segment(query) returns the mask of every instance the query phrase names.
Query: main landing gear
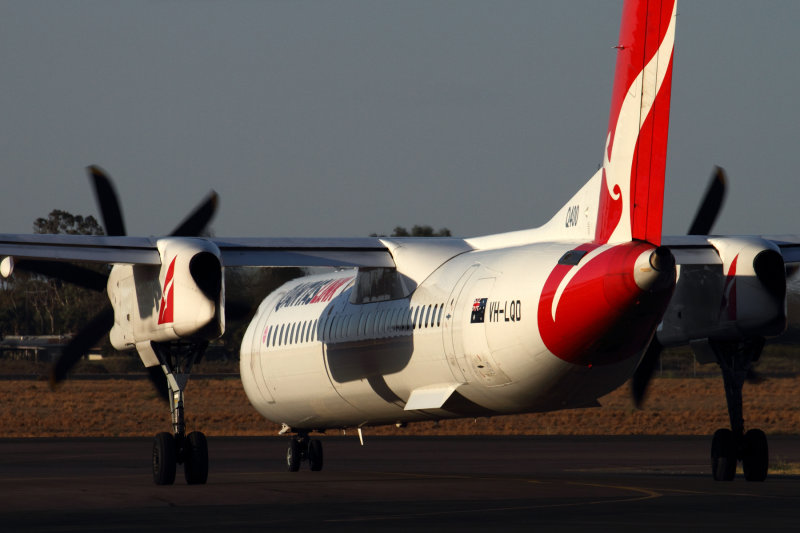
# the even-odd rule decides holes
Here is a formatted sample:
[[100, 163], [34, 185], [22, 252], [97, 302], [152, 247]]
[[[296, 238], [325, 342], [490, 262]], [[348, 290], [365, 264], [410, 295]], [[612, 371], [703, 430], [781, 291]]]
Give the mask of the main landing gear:
[[168, 396], [172, 420], [173, 432], [162, 432], [156, 435], [153, 442], [152, 462], [154, 482], [158, 485], [171, 485], [175, 482], [177, 464], [183, 464], [185, 477], [187, 484], [205, 484], [208, 476], [208, 447], [205, 435], [197, 430], [186, 435], [184, 417], [184, 390], [187, 384], [192, 365], [198, 360], [207, 347], [207, 342], [199, 343], [178, 343], [160, 344], [152, 343], [154, 351], [160, 363], [167, 382]]
[[742, 401], [742, 387], [753, 365], [759, 358], [764, 345], [764, 338], [753, 338], [740, 341], [708, 341], [714, 353], [723, 375], [727, 404], [731, 427], [717, 430], [713, 437], [711, 451], [711, 461], [713, 478], [718, 481], [732, 481], [735, 476], [737, 462], [741, 459], [745, 479], [749, 481], [765, 481], [769, 463], [767, 439], [763, 431], [759, 429], [751, 429], [745, 433], [744, 428]]
[[288, 472], [295, 472], [299, 470], [302, 461], [309, 461], [310, 471], [321, 471], [323, 466], [323, 455], [322, 444], [320, 440], [310, 438], [307, 432], [299, 432], [291, 437], [287, 450], [286, 458], [287, 468]]

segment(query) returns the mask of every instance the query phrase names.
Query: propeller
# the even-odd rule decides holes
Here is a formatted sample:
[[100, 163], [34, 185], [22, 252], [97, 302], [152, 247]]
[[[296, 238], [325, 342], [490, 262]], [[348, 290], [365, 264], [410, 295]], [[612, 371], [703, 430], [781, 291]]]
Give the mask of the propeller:
[[[715, 166], [708, 186], [692, 223], [688, 231], [688, 235], [709, 235], [721, 210], [726, 192], [727, 182], [725, 171], [720, 166]], [[631, 384], [633, 401], [637, 408], [641, 408], [663, 347], [654, 334], [652, 340], [634, 373]]]
[[723, 168], [715, 166], [709, 183], [700, 206], [688, 231], [687, 235], [709, 235], [714, 224], [721, 210], [724, 200], [726, 192], [727, 182], [726, 174]]
[[100, 210], [103, 223], [106, 234], [110, 236], [125, 236], [126, 232], [123, 220], [120, 204], [115, 190], [110, 180], [107, 175], [99, 166], [92, 165], [87, 168], [92, 183], [96, 201]]
[[[114, 314], [112, 306], [108, 303], [67, 344], [53, 366], [50, 378], [51, 385], [55, 386], [63, 380], [78, 361], [110, 331], [114, 324]], [[29, 271], [55, 278], [97, 291], [106, 290], [107, 276], [87, 268], [72, 264], [49, 261], [26, 260], [18, 262], [17, 266]], [[88, 170], [102, 218], [106, 234], [112, 236], [125, 236], [126, 233], [119, 200], [111, 181], [100, 167], [92, 165]], [[196, 236], [203, 232], [214, 215], [218, 204], [218, 195], [213, 191], [172, 231], [171, 236]], [[148, 368], [148, 376], [161, 397], [167, 400], [167, 388], [166, 379], [159, 367]]]
[[56, 261], [36, 260], [28, 260], [22, 259], [14, 262], [14, 269], [23, 271], [61, 280], [83, 288], [99, 292], [105, 291], [107, 283], [108, 276], [102, 273], [80, 266], [69, 263]]
[[641, 408], [646, 394], [649, 383], [655, 371], [663, 347], [662, 346], [655, 335], [654, 335], [643, 357], [635, 371], [632, 379], [631, 386], [634, 403], [637, 408]]

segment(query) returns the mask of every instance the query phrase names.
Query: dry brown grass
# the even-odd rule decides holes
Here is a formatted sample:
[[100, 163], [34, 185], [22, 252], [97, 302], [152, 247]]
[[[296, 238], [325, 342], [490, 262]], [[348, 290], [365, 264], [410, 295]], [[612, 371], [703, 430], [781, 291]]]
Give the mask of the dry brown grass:
[[[601, 399], [602, 408], [572, 410], [549, 413], [445, 421], [438, 423], [417, 423], [403, 429], [388, 426], [368, 429], [368, 434], [485, 435], [499, 434], [520, 435], [599, 435], [638, 434], [707, 435], [728, 424], [721, 378], [696, 378], [654, 379], [644, 410], [635, 410], [632, 406], [627, 385]], [[70, 380], [53, 393], [44, 381], [0, 381], [0, 437], [148, 436], [169, 429], [169, 410], [155, 395], [147, 380]], [[260, 436], [276, 434], [279, 426], [263, 419], [248, 403], [238, 379], [203, 379], [193, 378], [187, 390], [187, 426], [189, 430], [200, 429], [210, 436]], [[745, 386], [745, 406], [746, 426], [762, 428], [768, 434], [800, 434], [800, 377], [772, 378], [761, 384]]]

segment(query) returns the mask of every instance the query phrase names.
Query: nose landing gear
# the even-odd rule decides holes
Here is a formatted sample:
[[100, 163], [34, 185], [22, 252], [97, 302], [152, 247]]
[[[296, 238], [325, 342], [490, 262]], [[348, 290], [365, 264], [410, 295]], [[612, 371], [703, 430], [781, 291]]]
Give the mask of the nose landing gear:
[[295, 472], [299, 470], [302, 461], [309, 461], [310, 471], [321, 471], [323, 466], [323, 455], [322, 444], [320, 440], [309, 438], [308, 432], [299, 432], [290, 439], [286, 454], [287, 470], [291, 472]]

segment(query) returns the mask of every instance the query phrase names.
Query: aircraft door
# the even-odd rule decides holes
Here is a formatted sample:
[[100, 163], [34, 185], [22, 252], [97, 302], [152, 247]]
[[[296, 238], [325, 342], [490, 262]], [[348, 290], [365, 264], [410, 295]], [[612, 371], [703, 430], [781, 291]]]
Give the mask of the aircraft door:
[[460, 297], [465, 285], [478, 270], [480, 265], [476, 264], [470, 266], [457, 282], [450, 294], [446, 306], [442, 330], [444, 350], [450, 368], [456, 381], [462, 383], [469, 382], [463, 347], [463, 331], [464, 319], [457, 313]]
[[463, 345], [460, 353], [456, 356], [462, 360], [461, 365], [466, 368], [465, 374], [473, 376], [474, 380], [487, 386], [499, 386], [512, 382], [509, 378], [495, 362], [488, 344], [485, 325], [486, 309], [495, 281], [495, 277], [485, 277], [472, 281], [476, 276], [472, 276], [457, 301], [456, 308], [456, 320], [461, 320], [461, 338]]
[[271, 328], [267, 323], [269, 318], [270, 312], [266, 310], [258, 319], [256, 331], [252, 338], [251, 357], [250, 366], [255, 382], [265, 401], [271, 404], [276, 402], [275, 401], [269, 390], [269, 386], [266, 380], [266, 365], [268, 362], [268, 357], [266, 340], [268, 335], [272, 333]]

